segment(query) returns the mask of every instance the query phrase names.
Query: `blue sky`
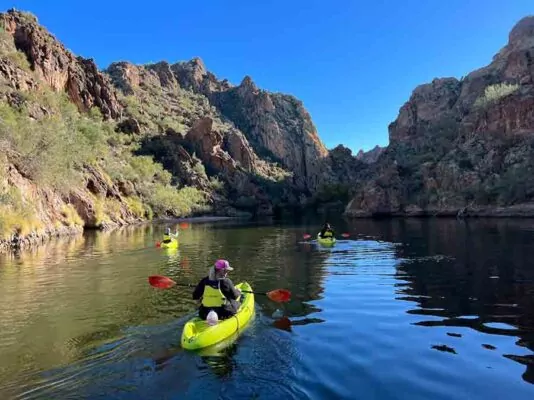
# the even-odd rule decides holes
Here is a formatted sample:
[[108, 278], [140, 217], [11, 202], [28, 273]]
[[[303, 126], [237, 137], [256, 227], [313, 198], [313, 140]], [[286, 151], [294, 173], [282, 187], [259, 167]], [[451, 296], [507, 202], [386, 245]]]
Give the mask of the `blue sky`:
[[302, 100], [312, 116], [322, 139], [329, 149], [342, 142], [354, 151], [388, 143], [387, 125], [396, 118], [399, 108], [409, 97], [415, 86], [430, 81], [435, 77], [453, 76], [459, 77], [490, 62], [493, 55], [506, 43], [509, 31], [519, 19], [534, 12], [534, 0], [402, 0], [345, 1], [337, 0], [272, 0], [136, 1], [93, 0], [89, 2], [41, 0], [2, 1], [2, 10], [12, 7], [33, 12], [44, 25], [75, 54], [93, 58], [103, 69], [112, 61], [127, 60], [138, 64], [165, 60], [172, 62], [199, 56], [213, 73], [236, 84], [247, 74], [263, 89], [293, 94]]

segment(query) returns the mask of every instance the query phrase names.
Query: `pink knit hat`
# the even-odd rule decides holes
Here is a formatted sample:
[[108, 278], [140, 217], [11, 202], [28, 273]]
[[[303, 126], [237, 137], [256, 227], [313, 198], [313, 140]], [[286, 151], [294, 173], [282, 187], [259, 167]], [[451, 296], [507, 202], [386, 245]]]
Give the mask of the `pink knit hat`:
[[216, 270], [223, 270], [232, 271], [233, 269], [234, 268], [230, 267], [230, 263], [226, 260], [220, 259], [216, 261], [214, 265]]

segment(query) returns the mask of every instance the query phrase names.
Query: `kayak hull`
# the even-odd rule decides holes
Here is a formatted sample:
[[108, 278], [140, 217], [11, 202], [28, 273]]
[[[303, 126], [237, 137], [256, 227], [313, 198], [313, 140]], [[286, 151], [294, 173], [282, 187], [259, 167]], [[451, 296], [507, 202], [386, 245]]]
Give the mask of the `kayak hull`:
[[335, 237], [325, 238], [321, 238], [319, 234], [318, 233], [317, 238], [318, 243], [324, 246], [332, 246], [336, 243], [336, 239]]
[[[236, 315], [225, 320], [219, 321], [215, 326], [209, 326], [206, 321], [201, 319], [197, 316], [189, 320], [184, 326], [181, 339], [181, 344], [184, 349], [191, 350], [197, 350], [211, 346], [239, 333], [242, 329], [246, 327], [254, 313], [254, 306], [255, 302], [253, 293], [242, 293], [240, 300], [242, 303]], [[243, 290], [252, 291], [251, 285], [246, 282], [236, 284], [236, 288]]]
[[167, 243], [161, 242], [160, 245], [161, 248], [165, 248], [174, 249], [178, 248], [178, 240], [174, 239], [171, 239], [171, 241]]

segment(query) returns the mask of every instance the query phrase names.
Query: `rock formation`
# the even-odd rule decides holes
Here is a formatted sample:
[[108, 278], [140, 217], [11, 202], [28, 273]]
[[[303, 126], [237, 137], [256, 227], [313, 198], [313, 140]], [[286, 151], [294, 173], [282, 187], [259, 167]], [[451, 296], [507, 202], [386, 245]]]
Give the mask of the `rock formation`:
[[511, 30], [508, 44], [495, 56], [489, 65], [471, 73], [461, 80], [450, 78], [436, 79], [415, 89], [407, 103], [403, 105], [396, 120], [389, 127], [390, 146], [379, 156], [378, 161], [354, 176], [353, 198], [346, 211], [349, 216], [368, 216], [378, 214], [422, 215], [505, 215], [524, 214], [519, 209], [530, 210], [534, 194], [534, 181], [532, 177], [534, 132], [534, 17], [526, 17]]

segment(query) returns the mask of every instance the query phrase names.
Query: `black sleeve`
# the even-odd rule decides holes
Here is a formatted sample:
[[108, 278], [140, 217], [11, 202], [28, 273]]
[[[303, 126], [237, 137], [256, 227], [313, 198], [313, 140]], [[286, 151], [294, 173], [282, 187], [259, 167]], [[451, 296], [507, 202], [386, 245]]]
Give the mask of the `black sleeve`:
[[227, 299], [232, 300], [237, 300], [240, 294], [239, 293], [233, 284], [233, 283], [229, 278], [225, 278], [225, 279], [221, 281], [221, 290]]
[[193, 300], [198, 300], [201, 298], [204, 291], [205, 283], [205, 278], [203, 278], [198, 284], [194, 290], [192, 296]]

